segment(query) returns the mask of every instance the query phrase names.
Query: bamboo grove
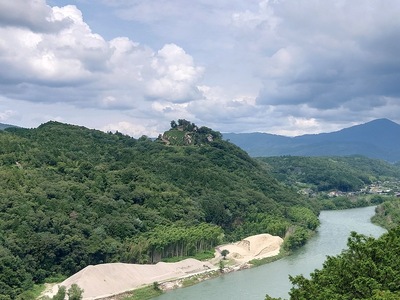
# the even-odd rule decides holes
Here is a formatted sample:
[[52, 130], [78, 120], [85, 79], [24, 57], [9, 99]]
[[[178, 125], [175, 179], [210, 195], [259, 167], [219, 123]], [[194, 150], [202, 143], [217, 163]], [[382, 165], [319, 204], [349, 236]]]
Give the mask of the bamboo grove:
[[134, 239], [129, 243], [126, 260], [131, 262], [150, 263], [159, 262], [162, 258], [179, 257], [186, 257], [195, 255], [197, 253], [209, 250], [216, 246], [223, 241], [223, 232], [220, 227], [213, 225], [203, 223], [196, 226], [187, 227], [173, 226], [162, 226], [158, 227], [144, 235]]

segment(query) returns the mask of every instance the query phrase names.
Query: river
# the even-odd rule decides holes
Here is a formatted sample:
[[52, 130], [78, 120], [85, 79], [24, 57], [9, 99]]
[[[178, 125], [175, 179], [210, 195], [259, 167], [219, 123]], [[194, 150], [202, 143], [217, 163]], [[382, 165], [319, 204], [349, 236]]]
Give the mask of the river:
[[351, 231], [355, 231], [367, 235], [377, 237], [386, 232], [386, 230], [371, 223], [370, 219], [374, 214], [375, 207], [360, 208], [337, 211], [325, 211], [321, 212], [320, 217], [321, 224], [316, 235], [303, 247], [297, 251], [292, 255], [262, 266], [250, 269], [232, 273], [185, 288], [170, 291], [156, 298], [158, 300], [234, 300], [238, 299], [255, 300], [263, 300], [266, 294], [275, 297], [289, 298], [288, 292], [292, 286], [287, 276], [302, 274], [306, 276], [317, 268], [321, 268], [326, 256], [339, 254], [346, 246], [347, 240]]

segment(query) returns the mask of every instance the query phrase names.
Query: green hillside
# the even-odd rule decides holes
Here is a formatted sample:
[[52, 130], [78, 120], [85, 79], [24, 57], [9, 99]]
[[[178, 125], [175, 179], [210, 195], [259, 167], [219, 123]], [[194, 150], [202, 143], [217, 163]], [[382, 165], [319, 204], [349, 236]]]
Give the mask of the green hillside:
[[[204, 127], [196, 128], [173, 128], [154, 142], [144, 136], [137, 140], [119, 133], [113, 134], [55, 122], [48, 122], [35, 129], [9, 128], [0, 133], [0, 299], [15, 299], [35, 283], [42, 283], [47, 277], [72, 274], [90, 264], [118, 261], [136, 263], [149, 263], [173, 256], [187, 256], [206, 251], [221, 242], [240, 239], [248, 235], [267, 232], [285, 237], [287, 249], [303, 245], [309, 233], [319, 225], [316, 214], [311, 210], [307, 201], [278, 182], [262, 165], [236, 146], [220, 139], [220, 134]], [[196, 143], [171, 143], [168, 135], [177, 131], [193, 136]], [[26, 294], [21, 299], [31, 299]]]
[[316, 191], [322, 191], [337, 190], [345, 192], [356, 191], [373, 182], [396, 178], [400, 178], [400, 169], [398, 165], [391, 164], [382, 160], [373, 159], [362, 156], [354, 156], [340, 157], [336, 156], [328, 157], [311, 157], [289, 156], [276, 157], [258, 158], [269, 165], [271, 173], [278, 179], [290, 185], [306, 184]]

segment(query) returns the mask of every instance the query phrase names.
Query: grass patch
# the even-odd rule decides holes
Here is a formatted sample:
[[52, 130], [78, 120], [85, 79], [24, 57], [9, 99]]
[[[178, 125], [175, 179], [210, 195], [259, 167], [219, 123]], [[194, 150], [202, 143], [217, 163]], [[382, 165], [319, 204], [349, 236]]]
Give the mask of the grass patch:
[[224, 259], [226, 260], [222, 260], [225, 267], [234, 266], [236, 263], [235, 259]]
[[212, 250], [206, 251], [197, 253], [193, 258], [194, 258], [198, 260], [203, 261], [208, 260], [214, 258], [214, 253], [215, 253], [214, 249]]
[[194, 285], [198, 283], [199, 283], [199, 278], [196, 276], [194, 276], [183, 280], [182, 285], [184, 287], [186, 287]]
[[127, 297], [122, 298], [122, 300], [146, 300], [154, 298], [161, 295], [163, 293], [160, 289], [156, 289], [153, 284], [139, 289], [137, 289], [131, 292], [129, 292], [130, 295], [125, 296]]
[[184, 145], [185, 140], [185, 136], [186, 132], [178, 130], [170, 130], [166, 132], [165, 133], [165, 134], [172, 145]]
[[194, 285], [205, 280], [215, 278], [221, 275], [222, 274], [218, 271], [212, 271], [197, 275], [196, 275], [186, 278], [182, 281], [182, 287], [186, 287]]
[[264, 258], [260, 259], [254, 259], [248, 262], [254, 267], [257, 267], [262, 265], [276, 261], [286, 256], [290, 255], [291, 252], [289, 251], [284, 250], [282, 246], [281, 250], [278, 255]]
[[46, 288], [44, 284], [39, 284], [41, 285], [34, 284], [32, 288], [30, 290], [26, 291], [19, 296], [21, 300], [22, 299], [37, 299], [40, 295], [45, 289]]
[[59, 274], [55, 274], [51, 276], [50, 276], [45, 279], [45, 283], [58, 283], [62, 282], [69, 277], [67, 277], [67, 276]]

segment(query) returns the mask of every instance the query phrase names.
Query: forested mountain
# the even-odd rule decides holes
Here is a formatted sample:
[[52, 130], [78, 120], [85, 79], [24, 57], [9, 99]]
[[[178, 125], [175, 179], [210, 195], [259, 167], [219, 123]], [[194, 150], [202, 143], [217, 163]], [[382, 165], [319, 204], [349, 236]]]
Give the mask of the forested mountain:
[[[227, 240], [240, 239], [248, 235], [266, 232], [286, 237], [286, 247], [293, 248], [303, 245], [309, 231], [315, 229], [318, 224], [317, 216], [310, 207], [310, 203], [280, 183], [268, 173], [263, 164], [251, 158], [237, 146], [222, 140], [219, 133], [205, 127], [198, 127], [189, 122], [171, 123], [171, 129], [154, 141], [144, 136], [137, 140], [119, 133], [113, 134], [55, 122], [49, 122], [34, 129], [9, 128], [0, 133], [0, 299], [31, 299], [29, 294], [20, 294], [32, 286], [33, 282], [40, 283], [50, 276], [71, 275], [88, 265], [116, 261], [136, 263], [151, 263], [166, 257], [191, 255], [210, 249], [217, 244]], [[190, 137], [190, 144], [187, 138], [174, 143], [172, 137]]]
[[357, 154], [373, 158], [383, 159], [392, 162], [400, 161], [400, 152], [396, 150], [400, 148], [400, 125], [387, 119], [378, 119], [373, 121], [334, 132], [309, 135], [305, 135], [294, 137], [288, 137], [263, 133], [245, 133], [241, 134], [229, 133], [224, 133], [224, 138], [229, 140], [246, 151], [252, 156], [279, 156], [283, 155], [306, 156], [345, 156]]
[[311, 157], [288, 156], [272, 157], [263, 157], [258, 159], [269, 165], [271, 173], [280, 181], [282, 181], [289, 185], [306, 184], [316, 191], [322, 191], [337, 190], [345, 192], [356, 191], [373, 182], [388, 180], [398, 180], [400, 177], [400, 167], [397, 165], [393, 165], [385, 161], [356, 155], [356, 156]]

